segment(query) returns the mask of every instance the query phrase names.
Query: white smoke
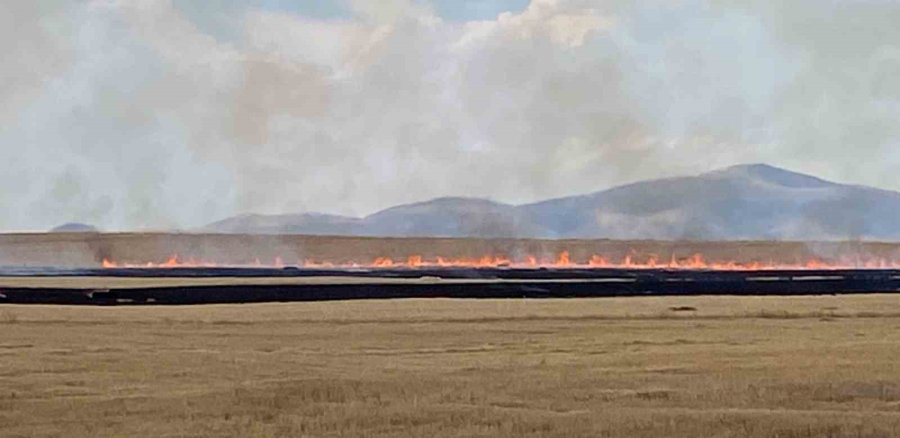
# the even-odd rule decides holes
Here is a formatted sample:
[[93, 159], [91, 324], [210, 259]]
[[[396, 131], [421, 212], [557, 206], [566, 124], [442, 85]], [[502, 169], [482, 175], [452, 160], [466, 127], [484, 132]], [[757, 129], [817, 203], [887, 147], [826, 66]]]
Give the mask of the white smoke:
[[220, 28], [213, 30], [169, 1], [70, 1], [0, 3], [0, 100], [0, 175], [0, 230], [46, 229], [67, 221], [89, 222], [105, 229], [193, 227], [240, 212], [279, 213], [311, 211], [363, 215], [389, 205], [446, 195], [482, 196], [513, 203], [591, 191], [633, 180], [702, 171], [742, 162], [767, 162], [833, 179], [900, 189], [895, 175], [900, 151], [900, 4], [893, 2], [671, 2], [534, 0], [524, 10], [507, 12], [485, 21], [446, 20], [423, 1], [349, 2], [351, 16], [320, 19], [233, 1], [205, 6]]

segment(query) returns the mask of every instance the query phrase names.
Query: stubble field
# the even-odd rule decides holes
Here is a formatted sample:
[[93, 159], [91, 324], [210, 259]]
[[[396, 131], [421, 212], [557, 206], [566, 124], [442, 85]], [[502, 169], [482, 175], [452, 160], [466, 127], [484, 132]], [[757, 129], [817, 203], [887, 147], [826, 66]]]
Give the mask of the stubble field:
[[867, 295], [840, 297], [666, 297], [559, 300], [413, 300], [166, 307], [130, 307], [0, 306], [0, 436], [169, 436], [174, 437], [355, 436], [658, 437], [879, 437], [900, 436], [900, 295]]

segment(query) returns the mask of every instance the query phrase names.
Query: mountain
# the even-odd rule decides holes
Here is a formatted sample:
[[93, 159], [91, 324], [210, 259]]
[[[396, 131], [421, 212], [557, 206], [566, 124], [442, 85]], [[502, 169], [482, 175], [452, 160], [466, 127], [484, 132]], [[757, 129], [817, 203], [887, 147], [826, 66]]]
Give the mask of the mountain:
[[900, 194], [866, 187], [842, 185], [762, 164], [737, 166], [696, 176], [645, 181], [587, 195], [545, 201], [520, 207], [557, 237], [612, 237], [626, 239], [703, 239], [707, 240], [760, 239], [783, 239], [798, 240], [867, 238], [897, 240], [900, 236], [900, 226], [894, 218], [900, 217]]
[[460, 236], [483, 237], [510, 237], [534, 235], [540, 231], [521, 210], [514, 206], [476, 198], [444, 197], [425, 202], [403, 205], [386, 209], [363, 219], [366, 234], [380, 236]]
[[81, 223], [71, 222], [56, 227], [50, 230], [51, 233], [89, 233], [98, 232], [98, 230], [95, 226]]
[[351, 235], [363, 231], [361, 219], [336, 215], [314, 213], [273, 215], [246, 214], [222, 220], [211, 224], [206, 227], [207, 230], [224, 233], [277, 234], [347, 235]]
[[763, 164], [733, 166], [699, 175], [644, 181], [584, 195], [554, 199], [518, 206], [474, 198], [440, 198], [429, 201], [392, 207], [363, 218], [316, 214], [270, 216], [244, 215], [211, 224], [206, 231], [229, 233], [281, 233], [386, 236], [497, 237], [737, 240], [841, 240], [845, 239], [900, 240], [900, 193], [861, 186], [839, 184]]
[[268, 215], [246, 214], [216, 222], [205, 227], [205, 231], [224, 233], [278, 234], [341, 235], [388, 236], [435, 236], [446, 237], [467, 236], [490, 237], [511, 237], [532, 235], [540, 232], [527, 219], [517, 207], [478, 198], [446, 197], [425, 202], [409, 204], [389, 208], [363, 218], [313, 213], [281, 215]]

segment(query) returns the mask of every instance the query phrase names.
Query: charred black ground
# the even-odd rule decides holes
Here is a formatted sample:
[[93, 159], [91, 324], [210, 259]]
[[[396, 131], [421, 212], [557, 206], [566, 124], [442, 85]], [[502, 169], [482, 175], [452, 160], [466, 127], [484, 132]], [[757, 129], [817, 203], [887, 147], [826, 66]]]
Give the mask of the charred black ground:
[[[900, 270], [776, 270], [754, 271], [559, 268], [555, 269], [468, 268], [400, 269], [192, 268], [59, 269], [55, 268], [2, 268], [0, 274], [0, 302], [104, 305], [127, 304], [187, 304], [409, 298], [555, 298], [665, 295], [802, 295], [900, 292]], [[80, 279], [61, 288], [57, 279]], [[166, 279], [167, 285], [151, 285], [153, 279]], [[125, 287], [115, 280], [132, 279]], [[28, 279], [28, 286], [23, 286], [22, 279]]]

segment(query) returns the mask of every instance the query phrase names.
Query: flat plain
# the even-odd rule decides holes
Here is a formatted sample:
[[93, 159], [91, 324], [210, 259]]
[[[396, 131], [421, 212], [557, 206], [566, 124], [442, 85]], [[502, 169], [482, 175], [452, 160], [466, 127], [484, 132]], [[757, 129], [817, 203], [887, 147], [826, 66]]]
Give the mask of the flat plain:
[[69, 436], [266, 437], [270, 436], [413, 437], [499, 436], [504, 437], [881, 437], [900, 436], [900, 295], [797, 297], [657, 297], [550, 300], [410, 300], [153, 307], [0, 306], [0, 437]]

